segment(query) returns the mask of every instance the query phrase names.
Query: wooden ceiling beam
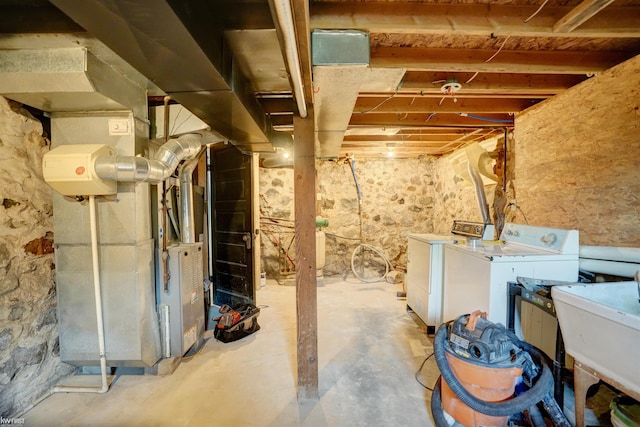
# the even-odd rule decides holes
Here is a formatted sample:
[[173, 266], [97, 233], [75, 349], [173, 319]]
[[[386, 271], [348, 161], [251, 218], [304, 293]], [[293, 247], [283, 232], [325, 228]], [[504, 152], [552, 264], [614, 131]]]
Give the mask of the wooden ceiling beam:
[[346, 135], [343, 140], [345, 143], [349, 142], [353, 143], [368, 142], [380, 144], [381, 143], [394, 143], [401, 142], [404, 144], [418, 144], [429, 143], [434, 141], [443, 142], [454, 140], [465, 134], [460, 133], [454, 133], [450, 134], [413, 135], [396, 134], [396, 135]]
[[350, 126], [367, 125], [367, 126], [388, 127], [421, 126], [471, 128], [487, 128], [496, 127], [513, 126], [513, 116], [506, 114], [483, 114], [481, 119], [449, 113], [437, 114], [424, 113], [422, 114], [413, 113], [405, 115], [401, 114], [384, 113], [382, 114], [356, 114], [351, 116]]
[[341, 148], [339, 154], [340, 157], [346, 157], [349, 155], [353, 155], [357, 158], [382, 158], [389, 159], [412, 158], [427, 156], [438, 156], [449, 153], [462, 146], [467, 145], [464, 141], [448, 147], [425, 147], [421, 149], [401, 150], [394, 150], [394, 155], [390, 158], [387, 154], [388, 150], [384, 147], [378, 148], [359, 148], [355, 147], [351, 148]]
[[611, 4], [614, 0], [584, 0], [581, 4], [577, 6], [555, 23], [552, 29], [555, 32], [563, 32], [567, 33], [573, 31], [588, 20], [594, 17], [598, 13]]
[[514, 113], [519, 112], [537, 103], [540, 100], [522, 99], [469, 98], [461, 98], [440, 94], [440, 97], [423, 97], [419, 96], [411, 98], [407, 97], [391, 98], [389, 96], [358, 98], [353, 114], [411, 113], [431, 112], [464, 113]]
[[435, 71], [493, 73], [563, 74], [576, 74], [589, 75], [601, 72], [627, 59], [630, 54], [625, 52], [557, 51], [502, 51], [494, 57], [492, 61], [486, 62], [496, 51], [481, 49], [453, 49], [431, 48], [391, 47], [371, 47], [371, 67], [388, 67], [405, 68], [412, 71]]
[[528, 98], [536, 94], [545, 96], [557, 94], [587, 79], [586, 75], [558, 74], [533, 74], [511, 73], [480, 73], [468, 72], [464, 73], [448, 72], [408, 71], [405, 75], [398, 93], [408, 92], [439, 93], [442, 85], [447, 79], [457, 79], [462, 86], [459, 96], [468, 93], [479, 95], [498, 94], [503, 95], [522, 95]]
[[311, 2], [310, 13], [310, 29], [355, 29], [372, 32], [425, 34], [475, 35], [492, 36], [533, 37], [633, 38], [640, 37], [640, 6], [609, 7], [599, 13], [579, 28], [569, 34], [552, 30], [554, 25], [563, 17], [570, 13], [573, 9], [566, 6], [546, 6], [532, 19], [525, 23], [524, 21], [536, 12], [539, 6], [455, 3], [379, 2]]

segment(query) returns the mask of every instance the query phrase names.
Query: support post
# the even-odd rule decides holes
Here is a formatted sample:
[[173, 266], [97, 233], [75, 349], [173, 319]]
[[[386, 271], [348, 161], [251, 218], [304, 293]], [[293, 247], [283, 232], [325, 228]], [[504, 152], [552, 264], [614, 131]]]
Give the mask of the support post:
[[317, 293], [316, 270], [315, 223], [316, 176], [314, 142], [314, 120], [313, 109], [309, 109], [306, 119], [294, 115], [294, 185], [295, 219], [297, 328], [298, 400], [318, 399], [318, 355], [317, 332]]

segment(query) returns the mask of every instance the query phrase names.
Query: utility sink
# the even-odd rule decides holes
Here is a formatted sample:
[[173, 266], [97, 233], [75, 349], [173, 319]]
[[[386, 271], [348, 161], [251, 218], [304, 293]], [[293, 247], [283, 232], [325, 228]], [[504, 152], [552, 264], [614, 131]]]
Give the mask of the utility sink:
[[627, 282], [611, 282], [588, 284], [579, 283], [552, 287], [552, 296], [567, 352], [578, 361], [588, 366], [597, 372], [599, 378], [611, 384], [617, 385], [636, 396], [640, 394], [640, 308], [638, 283], [634, 281]]

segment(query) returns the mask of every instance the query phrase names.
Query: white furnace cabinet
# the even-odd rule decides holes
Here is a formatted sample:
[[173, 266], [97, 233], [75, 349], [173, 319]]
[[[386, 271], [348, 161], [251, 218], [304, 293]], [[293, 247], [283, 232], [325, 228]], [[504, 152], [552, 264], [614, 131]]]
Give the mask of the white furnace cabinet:
[[427, 325], [429, 333], [439, 326], [442, 321], [442, 295], [443, 273], [443, 247], [444, 243], [453, 241], [453, 237], [449, 235], [419, 234], [409, 234], [408, 241], [406, 289], [407, 306]]

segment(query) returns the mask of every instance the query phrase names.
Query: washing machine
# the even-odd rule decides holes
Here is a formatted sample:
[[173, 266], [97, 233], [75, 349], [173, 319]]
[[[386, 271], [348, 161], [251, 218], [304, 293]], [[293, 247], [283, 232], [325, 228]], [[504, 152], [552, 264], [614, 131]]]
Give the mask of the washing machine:
[[[511, 223], [506, 223], [498, 241], [486, 241], [470, 235], [466, 241], [445, 243], [444, 249], [443, 321], [448, 321], [477, 310], [486, 312], [490, 321], [507, 325], [508, 281], [516, 281], [518, 276], [542, 279], [574, 282], [578, 280], [579, 248], [579, 231], [542, 227]], [[544, 317], [541, 310], [532, 310], [527, 313], [516, 311], [516, 333], [526, 340], [552, 354], [555, 346], [555, 319]]]

